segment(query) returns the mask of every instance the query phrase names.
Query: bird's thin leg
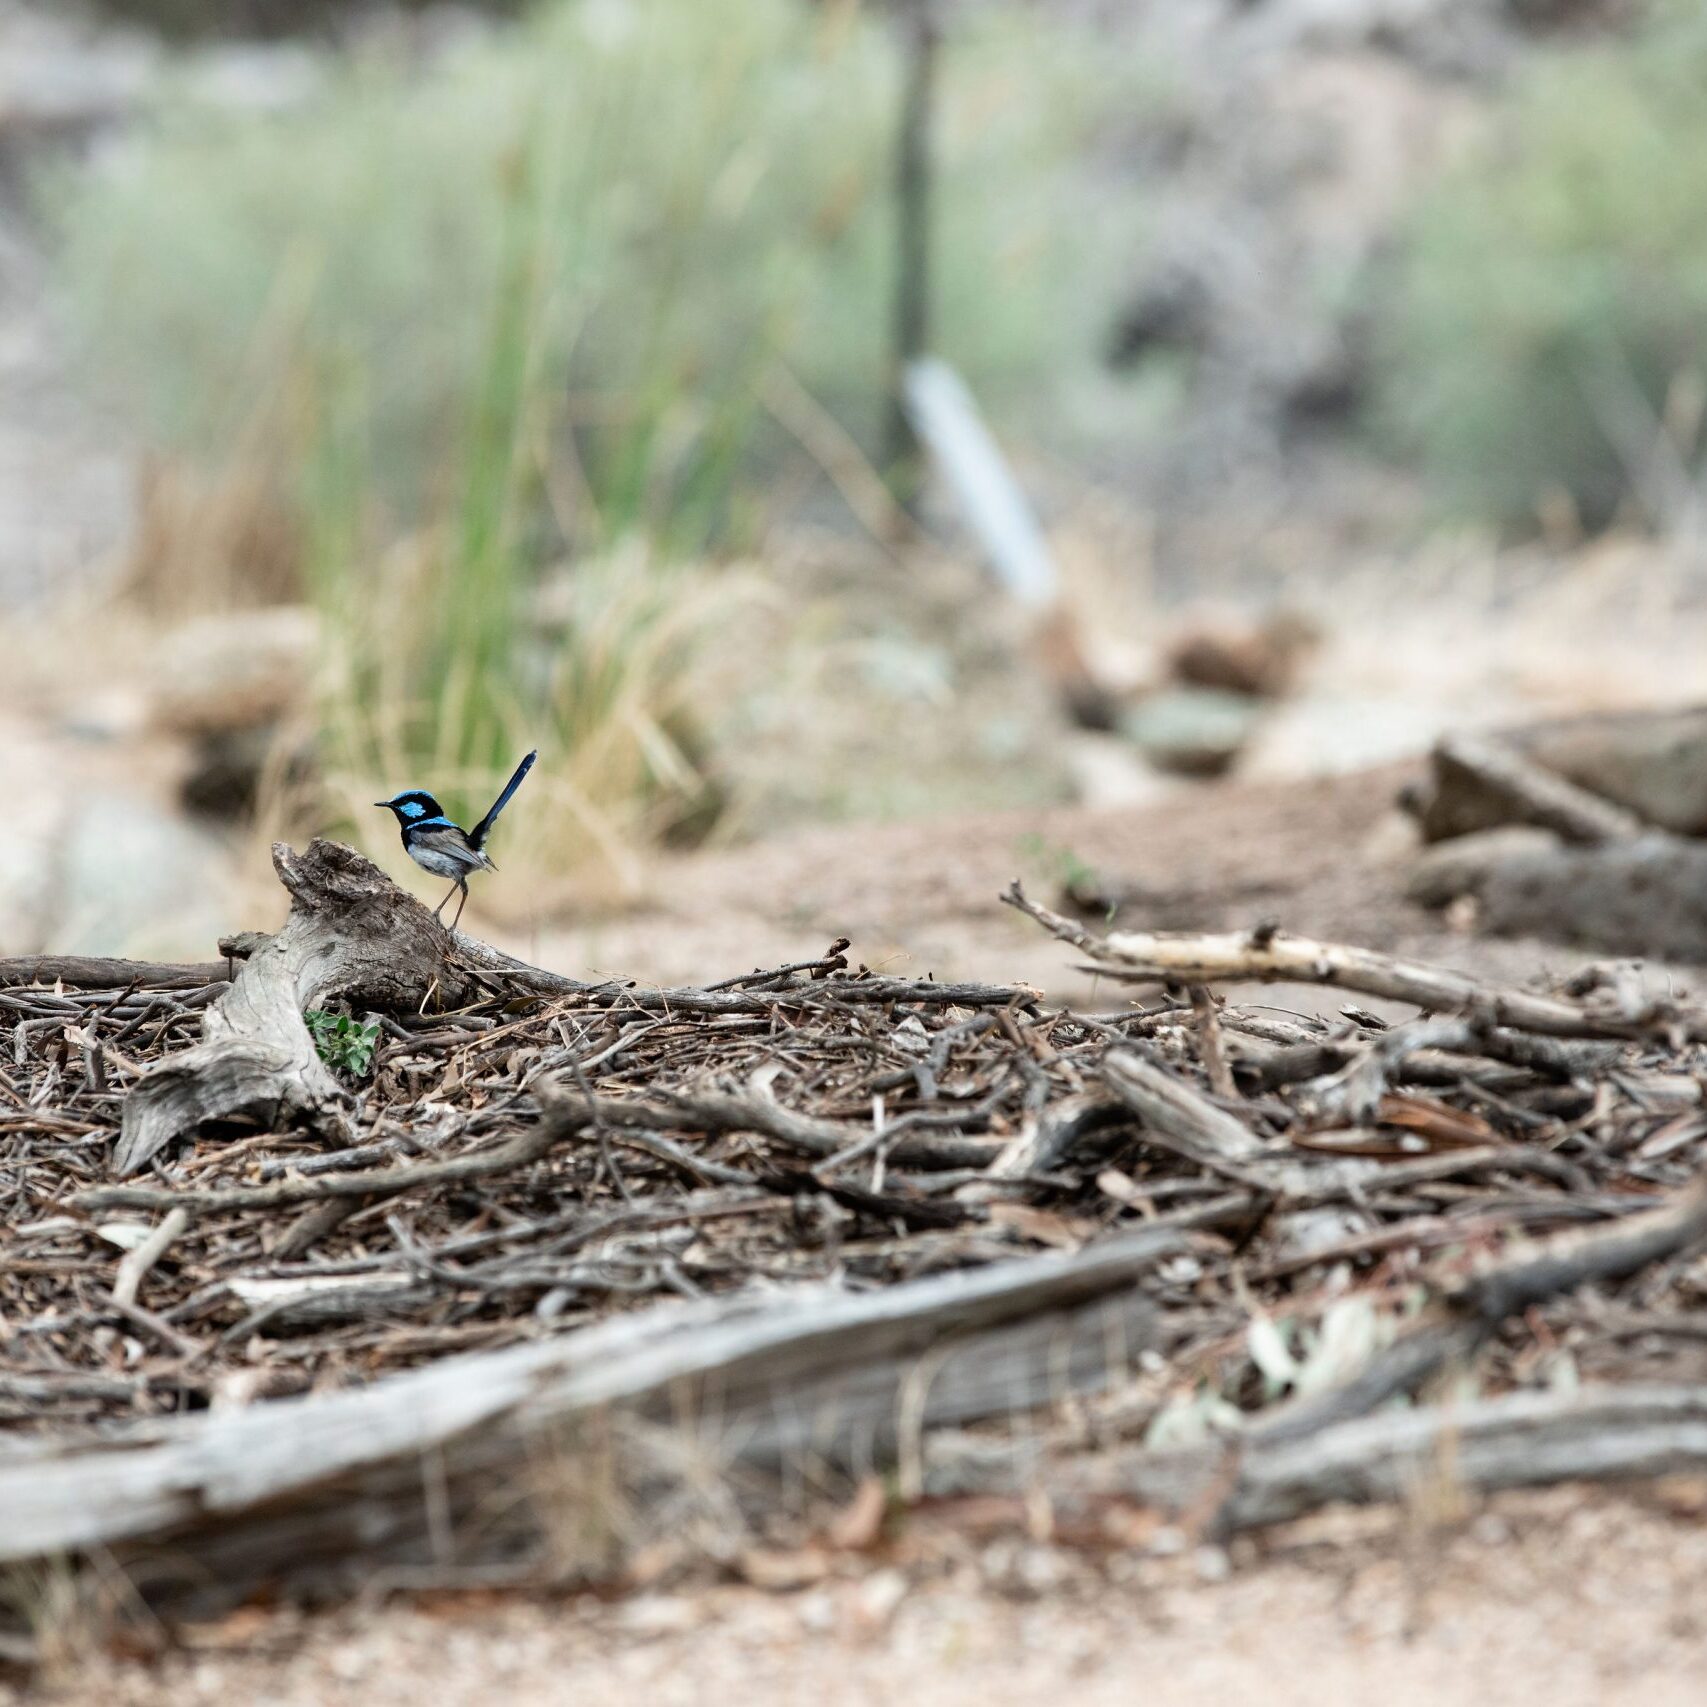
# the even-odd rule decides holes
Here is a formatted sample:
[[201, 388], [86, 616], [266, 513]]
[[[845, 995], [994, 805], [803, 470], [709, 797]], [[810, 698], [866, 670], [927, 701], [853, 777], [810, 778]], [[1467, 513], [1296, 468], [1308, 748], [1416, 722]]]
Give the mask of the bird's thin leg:
[[461, 881], [459, 885], [461, 896], [457, 910], [450, 929], [455, 930], [460, 920], [461, 913], [466, 902], [468, 892], [466, 881]]
[[[434, 912], [434, 917], [441, 917], [443, 908], [454, 894], [455, 896], [460, 888], [466, 895], [466, 887], [459, 879], [441, 900]], [[460, 916], [460, 907], [459, 912], [458, 916]]]

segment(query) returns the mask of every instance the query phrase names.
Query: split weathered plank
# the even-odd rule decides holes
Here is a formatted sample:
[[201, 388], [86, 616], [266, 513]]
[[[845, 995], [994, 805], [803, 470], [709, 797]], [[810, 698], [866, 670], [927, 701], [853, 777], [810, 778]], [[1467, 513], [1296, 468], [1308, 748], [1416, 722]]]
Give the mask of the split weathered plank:
[[921, 1478], [929, 1496], [1007, 1495], [1048, 1504], [1058, 1523], [1095, 1518], [1114, 1500], [1177, 1514], [1206, 1539], [1297, 1519], [1329, 1505], [1404, 1502], [1432, 1493], [1437, 1500], [1573, 1481], [1631, 1480], [1707, 1470], [1707, 1386], [1690, 1384], [1613, 1386], [1566, 1393], [1525, 1391], [1482, 1400], [1385, 1411], [1329, 1426], [1305, 1437], [1169, 1451], [1128, 1447], [1055, 1459], [1034, 1443], [982, 1443], [943, 1435], [933, 1442]]
[[[449, 1360], [359, 1389], [184, 1417], [98, 1440], [31, 1440], [0, 1448], [0, 1561], [24, 1561], [106, 1548], [148, 1585], [147, 1557], [164, 1549], [177, 1572], [234, 1593], [315, 1574], [429, 1559], [433, 1526], [423, 1505], [423, 1463], [430, 1461], [441, 1511], [465, 1515], [487, 1508], [494, 1484], [514, 1475], [540, 1441], [560, 1441], [609, 1412], [687, 1427], [718, 1464], [772, 1466], [815, 1462], [858, 1469], [894, 1461], [912, 1435], [948, 1423], [1020, 1412], [1115, 1380], [1152, 1341], [1153, 1312], [1134, 1282], [1185, 1245], [1177, 1233], [1145, 1230], [1066, 1256], [1044, 1256], [916, 1281], [862, 1295], [817, 1286], [772, 1299], [659, 1306], [549, 1341]], [[465, 1542], [469, 1550], [515, 1548], [527, 1513]]]

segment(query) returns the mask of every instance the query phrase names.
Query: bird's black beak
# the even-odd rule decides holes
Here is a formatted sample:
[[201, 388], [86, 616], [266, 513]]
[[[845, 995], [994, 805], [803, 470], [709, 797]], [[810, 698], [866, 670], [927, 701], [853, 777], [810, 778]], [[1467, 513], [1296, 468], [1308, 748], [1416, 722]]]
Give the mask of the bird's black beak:
[[380, 808], [389, 808], [391, 802], [375, 802], [373, 805]]

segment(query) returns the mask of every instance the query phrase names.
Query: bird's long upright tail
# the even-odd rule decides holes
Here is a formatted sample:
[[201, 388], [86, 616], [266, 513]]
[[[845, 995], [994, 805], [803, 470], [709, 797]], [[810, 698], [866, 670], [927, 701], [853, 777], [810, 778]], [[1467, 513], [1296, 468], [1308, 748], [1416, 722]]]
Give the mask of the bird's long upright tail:
[[523, 759], [488, 812], [468, 833], [468, 840], [475, 849], [481, 849], [497, 819], [528, 773], [537, 758], [537, 750], [532, 750]]

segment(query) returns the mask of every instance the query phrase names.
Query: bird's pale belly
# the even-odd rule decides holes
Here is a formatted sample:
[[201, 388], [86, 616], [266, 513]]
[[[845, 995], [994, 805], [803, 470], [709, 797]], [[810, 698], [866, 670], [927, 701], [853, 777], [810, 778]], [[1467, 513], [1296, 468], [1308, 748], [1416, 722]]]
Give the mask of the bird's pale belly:
[[426, 871], [447, 879], [461, 879], [471, 868], [467, 861], [458, 859], [430, 847], [416, 846], [408, 849], [410, 857]]

